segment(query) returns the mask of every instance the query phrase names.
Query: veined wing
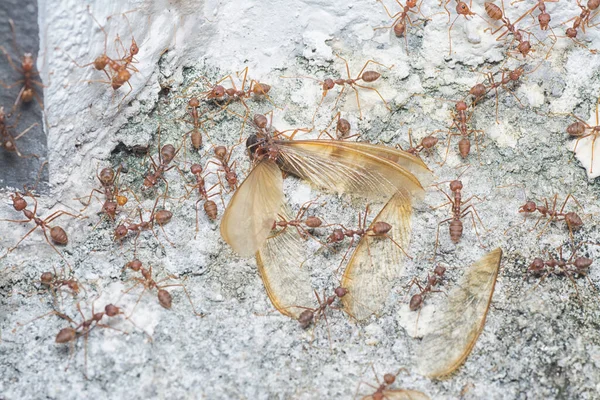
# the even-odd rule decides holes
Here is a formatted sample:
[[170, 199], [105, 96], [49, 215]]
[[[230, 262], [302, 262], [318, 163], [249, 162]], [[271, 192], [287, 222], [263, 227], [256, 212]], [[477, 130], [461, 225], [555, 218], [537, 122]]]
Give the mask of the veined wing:
[[319, 140], [299, 141], [285, 141], [277, 140], [276, 143], [280, 150], [278, 162], [283, 170], [308, 181], [319, 187], [340, 193], [350, 193], [373, 199], [388, 198], [398, 191], [408, 193], [413, 196], [421, 197], [424, 192], [422, 185], [416, 177], [408, 170], [396, 163], [369, 152], [343, 145], [340, 141]]
[[[301, 267], [303, 253], [301, 244], [303, 241], [295, 227], [290, 226], [284, 231], [272, 231], [270, 236], [256, 254], [258, 269], [267, 293], [274, 307], [283, 314], [296, 319], [306, 309], [300, 307], [312, 308], [316, 307], [316, 299], [312, 287], [309, 273], [307, 269]], [[286, 211], [286, 207], [282, 207], [281, 213], [288, 220], [292, 219]]]
[[223, 238], [241, 257], [251, 257], [264, 243], [270, 233], [275, 220], [283, 202], [283, 180], [281, 171], [274, 162], [264, 159], [256, 164], [231, 198], [222, 218], [220, 230]]
[[472, 265], [465, 273], [460, 284], [449, 294], [445, 308], [440, 312], [438, 322], [432, 332], [424, 336], [417, 357], [417, 362], [422, 373], [430, 378], [437, 378], [445, 376], [456, 370], [466, 359], [470, 353], [483, 329], [495, 286], [502, 254], [502, 250], [498, 248], [489, 253]]
[[387, 159], [399, 165], [409, 171], [418, 178], [423, 187], [426, 185], [432, 180], [432, 173], [422, 159], [405, 151], [391, 147], [363, 142], [339, 141], [340, 146], [351, 148], [360, 151], [366, 152], [379, 157]]
[[362, 320], [379, 311], [384, 305], [395, 279], [402, 274], [404, 267], [402, 261], [405, 256], [402, 250], [407, 251], [410, 241], [412, 207], [410, 197], [402, 192], [396, 192], [372, 222], [370, 228], [378, 221], [388, 222], [393, 227], [387, 234], [394, 240], [384, 237], [375, 237], [368, 234], [362, 237], [351, 258], [344, 272], [341, 286], [347, 289], [348, 293], [342, 298], [345, 310], [358, 320]]
[[[396, 390], [385, 390], [382, 392], [384, 400], [430, 400], [429, 396], [419, 391], [413, 390], [408, 390], [398, 389]], [[362, 400], [373, 400], [375, 399], [373, 395], [369, 395], [362, 398]]]

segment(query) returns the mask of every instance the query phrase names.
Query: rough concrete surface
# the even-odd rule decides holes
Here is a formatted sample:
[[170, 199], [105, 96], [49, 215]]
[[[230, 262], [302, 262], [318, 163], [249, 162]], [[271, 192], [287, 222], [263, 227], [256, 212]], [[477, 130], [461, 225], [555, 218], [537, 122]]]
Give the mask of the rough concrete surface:
[[[60, 248], [84, 290], [75, 298], [63, 291], [56, 298], [39, 286], [41, 272], [68, 269], [37, 230], [0, 262], [0, 397], [8, 399], [43, 398], [140, 398], [273, 399], [354, 398], [359, 382], [376, 383], [370, 366], [381, 376], [405, 366], [410, 373], [400, 373], [394, 387], [421, 390], [436, 399], [597, 398], [600, 391], [599, 270], [593, 263], [588, 278], [576, 279], [576, 287], [565, 277], [549, 276], [541, 283], [524, 273], [533, 259], [561, 246], [570, 255], [570, 234], [562, 222], [551, 223], [541, 234], [534, 217], [525, 219], [517, 210], [527, 201], [572, 194], [582, 207], [571, 201], [565, 208], [584, 216], [584, 226], [574, 233], [574, 243], [586, 242], [579, 253], [597, 260], [600, 255], [598, 224], [600, 188], [573, 154], [565, 128], [574, 121], [571, 112], [595, 126], [595, 104], [600, 91], [600, 57], [564, 37], [565, 21], [579, 14], [579, 7], [569, 2], [547, 3], [557, 41], [550, 53], [550, 31], [540, 31], [529, 16], [519, 22], [535, 34], [533, 56], [505, 58], [507, 42], [491, 37], [482, 3], [473, 3], [473, 19], [458, 18], [452, 28], [452, 56], [448, 55], [448, 16], [436, 2], [426, 1], [420, 7], [428, 22], [417, 16], [408, 31], [408, 45], [389, 30], [372, 30], [391, 23], [382, 6], [374, 1], [157, 1], [138, 2], [96, 1], [89, 8], [107, 32], [108, 52], [114, 56], [117, 33], [127, 48], [132, 40], [124, 11], [140, 49], [129, 95], [127, 85], [115, 92], [105, 83], [85, 81], [107, 79], [100, 71], [75, 66], [88, 63], [104, 51], [104, 36], [79, 0], [65, 0], [59, 3], [39, 1], [40, 48], [48, 49], [43, 66], [37, 61], [43, 78], [47, 132], [50, 192], [38, 198], [41, 217], [61, 209], [77, 214], [83, 205], [77, 199], [98, 186], [97, 168], [124, 166], [119, 182], [137, 194], [143, 210], [150, 210], [164, 183], [155, 190], [140, 190], [150, 160], [134, 153], [134, 146], [149, 146], [149, 154], [156, 158], [160, 125], [160, 143], [178, 144], [190, 127], [182, 122], [187, 96], [207, 90], [200, 76], [213, 83], [229, 74], [249, 68], [249, 77], [271, 85], [271, 100], [277, 105], [272, 124], [280, 130], [309, 126], [322, 95], [319, 83], [309, 79], [284, 79], [280, 76], [345, 77], [345, 67], [335, 54], [346, 58], [354, 75], [370, 58], [393, 69], [374, 66], [383, 76], [373, 84], [392, 108], [389, 112], [374, 92], [359, 91], [364, 118], [360, 120], [354, 93], [342, 96], [338, 106], [362, 140], [406, 147], [409, 128], [417, 140], [434, 131], [449, 129], [453, 102], [463, 98], [473, 84], [484, 81], [483, 73], [523, 65], [527, 73], [510, 87], [521, 104], [503, 88], [498, 91], [498, 124], [495, 93], [478, 103], [470, 124], [483, 132], [477, 149], [463, 162], [456, 149], [459, 138], [453, 136], [445, 165], [447, 134], [437, 131], [440, 142], [431, 154], [421, 154], [435, 174], [435, 182], [446, 182], [462, 173], [463, 197], [478, 196], [474, 203], [485, 226], [479, 240], [468, 218], [461, 242], [453, 245], [443, 224], [436, 260], [431, 262], [438, 223], [451, 215], [448, 207], [434, 208], [446, 199], [434, 186], [414, 211], [412, 240], [404, 276], [399, 278], [380, 316], [358, 325], [341, 312], [329, 312], [328, 323], [303, 331], [296, 322], [275, 312], [264, 291], [254, 260], [237, 257], [220, 237], [218, 226], [201, 212], [196, 234], [195, 194], [184, 200], [184, 181], [176, 169], [167, 172], [170, 199], [163, 206], [173, 212], [173, 220], [157, 231], [141, 233], [136, 255], [160, 277], [175, 276], [186, 286], [192, 302], [205, 316], [195, 316], [182, 287], [170, 287], [174, 304], [170, 311], [159, 306], [155, 290], [142, 294], [141, 286], [132, 289], [134, 272], [122, 269], [133, 257], [133, 238], [120, 245], [112, 240], [115, 222], [101, 220], [99, 199], [81, 213], [88, 219], [57, 218], [70, 237], [69, 245]], [[439, 262], [449, 267], [443, 290], [449, 292], [467, 266], [497, 246], [505, 253], [485, 328], [465, 364], [446, 380], [432, 381], [417, 374], [413, 358], [417, 314], [408, 311], [408, 283], [414, 275], [422, 279]], [[328, 221], [356, 227], [358, 214], [366, 206], [360, 199], [322, 193], [291, 177], [285, 179], [284, 190], [294, 212], [307, 200], [321, 196], [312, 212]], [[86, 317], [110, 303], [123, 307], [132, 320], [119, 317], [70, 346], [55, 343], [56, 334], [69, 323], [55, 314], [30, 321], [57, 308], [79, 322], [78, 303]], [[238, 144], [242, 119], [211, 104], [204, 107], [217, 116], [207, 126], [210, 137], [201, 152], [180, 152], [175, 161], [183, 167], [210, 159], [210, 144]], [[304, 246], [314, 289], [331, 292], [340, 278], [334, 274], [346, 249], [322, 251], [314, 240]], [[3, 255], [32, 225], [0, 221], [0, 244]], [[325, 97], [308, 137], [316, 137], [332, 118], [337, 88]], [[420, 314], [418, 323], [426, 325], [446, 296], [433, 292]], [[589, 49], [600, 48], [600, 29], [591, 27], [577, 36]], [[250, 168], [242, 144], [233, 154], [241, 180]], [[137, 201], [128, 193], [129, 200], [117, 220], [136, 219]], [[512, 22], [534, 4], [524, 2], [505, 7]], [[6, 190], [0, 218], [18, 219]], [[271, 102], [247, 100], [252, 112], [266, 113], [274, 108]], [[232, 104], [229, 111], [244, 114], [242, 104]], [[394, 14], [401, 8], [391, 0], [385, 3]], [[371, 389], [362, 383], [357, 393], [367, 395]], [[209, 187], [216, 183], [215, 173], [207, 179]], [[456, 3], [449, 2], [452, 23]], [[243, 139], [253, 132], [247, 123]], [[217, 195], [220, 216], [224, 207]], [[223, 194], [225, 205], [232, 193]]]

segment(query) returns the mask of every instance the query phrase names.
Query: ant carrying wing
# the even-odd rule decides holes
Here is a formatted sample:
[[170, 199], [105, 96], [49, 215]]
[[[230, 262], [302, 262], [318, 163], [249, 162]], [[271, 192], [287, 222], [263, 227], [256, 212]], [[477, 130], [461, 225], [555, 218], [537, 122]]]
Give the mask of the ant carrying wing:
[[265, 243], [279, 212], [283, 202], [283, 182], [282, 173], [275, 163], [266, 158], [257, 161], [249, 174], [234, 194], [223, 215], [220, 230], [223, 239], [242, 257], [248, 257], [252, 255]]
[[354, 194], [371, 199], [391, 196], [398, 191], [408, 192], [416, 196], [422, 196], [424, 190], [418, 179], [405, 165], [417, 170], [422, 163], [418, 158], [399, 150], [379, 145], [371, 145], [359, 142], [351, 143], [332, 140], [303, 140], [291, 141], [273, 140], [279, 148], [279, 160], [283, 170], [308, 181], [319, 187], [341, 193]]
[[348, 289], [348, 293], [342, 300], [345, 310], [357, 320], [364, 320], [381, 309], [385, 302], [392, 287], [394, 279], [401, 275], [404, 269], [402, 261], [404, 255], [403, 250], [408, 248], [410, 238], [412, 209], [411, 200], [407, 195], [401, 192], [396, 192], [368, 227], [370, 231], [378, 221], [386, 222], [393, 227], [386, 235], [389, 237], [380, 237], [368, 234], [362, 237], [345, 270], [342, 280], [341, 286]]
[[417, 357], [417, 361], [422, 373], [431, 378], [437, 378], [447, 376], [456, 370], [466, 359], [470, 353], [483, 329], [493, 294], [502, 255], [502, 250], [497, 248], [483, 257], [471, 266], [465, 273], [460, 284], [448, 296], [448, 300], [444, 309], [440, 312], [440, 316], [431, 332], [423, 337]]
[[[267, 293], [274, 307], [281, 313], [296, 320], [305, 309], [317, 307], [309, 273], [306, 268], [301, 268], [302, 260], [302, 250], [301, 246], [302, 240], [299, 233], [296, 229], [286, 229], [282, 231], [273, 231], [271, 236], [266, 241], [256, 254], [258, 269]], [[288, 219], [287, 207], [283, 206], [280, 214]]]

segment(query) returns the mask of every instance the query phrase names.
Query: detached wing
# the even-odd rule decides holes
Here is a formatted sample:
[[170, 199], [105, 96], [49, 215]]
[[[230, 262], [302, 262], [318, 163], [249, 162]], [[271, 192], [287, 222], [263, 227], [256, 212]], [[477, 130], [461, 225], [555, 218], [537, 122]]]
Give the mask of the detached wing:
[[252, 256], [264, 243], [269, 235], [283, 202], [283, 180], [281, 171], [274, 162], [264, 159], [256, 164], [232, 197], [223, 215], [220, 229], [223, 239], [242, 257]]
[[417, 357], [417, 362], [422, 373], [431, 378], [437, 378], [445, 376], [456, 370], [466, 359], [470, 353], [483, 329], [495, 286], [502, 254], [502, 250], [499, 248], [489, 253], [475, 263], [466, 271], [460, 284], [449, 294], [446, 306], [436, 318], [439, 323], [431, 333], [424, 336]]
[[[272, 231], [271, 235], [266, 242], [256, 254], [258, 269], [267, 293], [274, 307], [281, 313], [295, 319], [307, 308], [316, 308], [316, 298], [314, 294], [308, 269], [301, 267], [303, 250], [301, 245], [303, 241], [295, 227], [289, 227], [284, 231]], [[291, 219], [283, 206], [281, 213], [287, 220]]]
[[362, 237], [351, 258], [344, 272], [341, 286], [349, 291], [342, 299], [346, 311], [358, 320], [362, 320], [380, 311], [384, 304], [395, 280], [404, 270], [404, 265], [402, 261], [405, 256], [403, 250], [407, 251], [410, 241], [412, 207], [410, 198], [402, 192], [396, 192], [373, 221], [371, 227], [378, 221], [388, 222], [393, 228], [388, 232], [389, 238], [366, 235]]
[[277, 140], [276, 143], [280, 149], [279, 162], [283, 170], [306, 180], [319, 187], [340, 193], [349, 193], [372, 199], [388, 198], [398, 191], [419, 197], [423, 196], [424, 190], [420, 182], [410, 171], [399, 164], [374, 153], [371, 147], [349, 145], [345, 142], [325, 140], [315, 140], [285, 141]]

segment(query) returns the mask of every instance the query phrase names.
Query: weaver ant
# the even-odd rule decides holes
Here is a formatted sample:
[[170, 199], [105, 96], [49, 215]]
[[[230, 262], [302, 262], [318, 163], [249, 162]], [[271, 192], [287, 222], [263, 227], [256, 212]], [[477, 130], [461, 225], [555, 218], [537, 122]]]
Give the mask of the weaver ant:
[[42, 82], [35, 80], [34, 77], [39, 76], [39, 72], [35, 71], [35, 62], [32, 53], [23, 53], [20, 49], [17, 43], [14, 23], [12, 19], [8, 19], [11, 29], [14, 48], [18, 54], [23, 54], [20, 67], [16, 65], [6, 49], [2, 46], [0, 46], [0, 51], [2, 51], [6, 57], [11, 67], [24, 77], [12, 84], [8, 85], [0, 81], [0, 85], [7, 89], [11, 88], [18, 85], [23, 85], [15, 101], [13, 108], [14, 109], [18, 106], [20, 101], [27, 103], [31, 102], [35, 98], [42, 111], [44, 108], [43, 103], [39, 95], [35, 90], [36, 85], [42, 88], [46, 87]]
[[423, 286], [420, 284], [417, 278], [412, 279], [409, 284], [409, 288], [416, 284], [420, 291], [420, 292], [412, 296], [409, 303], [409, 307], [411, 311], [415, 311], [420, 309], [423, 305], [425, 299], [429, 293], [440, 292], [442, 291], [438, 290], [433, 289], [440, 284], [444, 278], [444, 275], [446, 271], [446, 268], [440, 265], [438, 265], [434, 268], [432, 276], [428, 273], [425, 285]]
[[204, 313], [198, 313], [195, 308], [190, 296], [185, 286], [181, 283], [175, 284], [170, 284], [162, 285], [162, 282], [169, 280], [177, 279], [173, 276], [168, 276], [162, 280], [156, 281], [152, 278], [152, 269], [151, 265], [148, 269], [144, 268], [139, 260], [136, 259], [126, 264], [126, 267], [131, 269], [136, 272], [140, 272], [143, 277], [137, 277], [131, 278], [137, 282], [123, 293], [127, 293], [139, 285], [143, 285], [144, 289], [138, 298], [132, 311], [133, 312], [139, 303], [144, 293], [148, 290], [157, 289], [157, 298], [161, 306], [167, 309], [171, 309], [172, 305], [172, 295], [164, 288], [173, 287], [182, 287], [192, 308], [193, 312], [196, 316], [204, 317]]
[[85, 207], [79, 211], [82, 212], [91, 204], [91, 199], [95, 192], [105, 196], [105, 200], [100, 211], [105, 214], [113, 221], [115, 220], [118, 207], [122, 207], [128, 202], [128, 198], [120, 193], [117, 181], [122, 170], [122, 166], [118, 166], [116, 173], [112, 167], [106, 167], [101, 170], [99, 175], [97, 171], [96, 176], [101, 184], [101, 189], [94, 188], [87, 197], [87, 201], [82, 201], [85, 198], [76, 198], [81, 201]]
[[457, 179], [450, 182], [449, 186], [452, 196], [448, 195], [444, 190], [440, 188], [438, 184], [434, 185], [447, 197], [448, 202], [434, 208], [435, 209], [451, 204], [452, 217], [439, 222], [436, 234], [436, 239], [432, 261], [435, 257], [439, 241], [439, 231], [442, 224], [449, 222], [449, 233], [451, 241], [455, 244], [459, 242], [463, 233], [463, 224], [462, 219], [468, 215], [471, 215], [473, 226], [478, 239], [482, 247], [480, 236], [476, 226], [474, 214], [485, 231], [484, 225], [473, 204], [469, 204], [473, 198], [482, 201], [478, 196], [474, 195], [463, 201], [462, 198], [462, 191], [463, 185], [461, 181]]
[[595, 115], [596, 119], [596, 126], [591, 126], [586, 122], [580, 118], [572, 114], [571, 115], [578, 120], [577, 121], [568, 126], [566, 130], [571, 137], [576, 139], [573, 151], [576, 152], [580, 140], [592, 136], [591, 149], [590, 174], [593, 173], [594, 157], [594, 146], [600, 132], [600, 115], [599, 111], [600, 103], [600, 97], [599, 97], [596, 104], [596, 111]]
[[205, 178], [212, 173], [203, 174], [203, 167], [199, 164], [192, 164], [189, 171], [194, 175], [196, 182], [190, 187], [190, 191], [186, 188], [187, 193], [184, 197], [189, 197], [194, 189], [197, 189], [199, 197], [195, 204], [196, 216], [196, 236], [199, 230], [198, 202], [204, 201], [203, 208], [208, 218], [213, 221], [217, 219], [218, 209], [216, 203], [209, 198], [222, 195], [220, 190], [218, 193], [209, 194], [219, 183], [215, 184], [206, 190]]
[[398, 148], [410, 154], [417, 156], [423, 151], [431, 153], [433, 147], [437, 144], [439, 140], [435, 136], [431, 135], [426, 136], [422, 138], [418, 145], [415, 146], [412, 137], [412, 129], [409, 128], [408, 133], [408, 140], [410, 147], [404, 150], [400, 145], [395, 146]]
[[[452, 48], [451, 31], [454, 24], [461, 15], [465, 17], [466, 20], [469, 20], [469, 16], [477, 15], [473, 12], [472, 12], [470, 8], [472, 5], [472, 0], [470, 1], [470, 5], [468, 5], [464, 2], [460, 0], [456, 0], [457, 3], [456, 8], [457, 16], [452, 22], [450, 26], [448, 31], [449, 43], [449, 55], [453, 54], [452, 53]], [[451, 16], [450, 12], [447, 7], [451, 0], [446, 0], [444, 4], [444, 8], [448, 15], [448, 23], [450, 22]]]
[[[406, 44], [406, 49], [408, 54], [408, 40], [406, 34], [407, 22], [410, 26], [414, 26], [409, 15], [409, 12], [415, 13], [417, 12], [411, 9], [417, 7], [417, 0], [407, 0], [405, 6], [402, 5], [399, 0], [395, 0], [402, 9], [402, 10], [393, 15], [389, 11], [385, 5], [382, 0], [377, 0], [381, 3], [389, 17], [394, 20], [391, 26], [381, 27], [374, 28], [374, 30], [381, 29], [387, 29], [392, 28], [396, 37], [400, 37], [404, 35]], [[422, 14], [420, 10], [420, 4], [418, 7], [418, 13]]]
[[[320, 139], [324, 134], [332, 140], [348, 140], [355, 137], [360, 137], [360, 134], [356, 134], [350, 135], [351, 127], [350, 122], [346, 119], [341, 117], [341, 112], [337, 112], [332, 119], [325, 129], [322, 130], [317, 138]], [[328, 130], [333, 123], [336, 119], [337, 117], [337, 121], [335, 125], [335, 136], [329, 133]]]
[[515, 27], [516, 24], [528, 14], [524, 14], [515, 21], [515, 24], [512, 24], [505, 13], [503, 0], [502, 1], [502, 9], [491, 2], [485, 2], [485, 10], [489, 17], [496, 21], [501, 21], [503, 24], [495, 30], [488, 28], [492, 36], [504, 28], [506, 28], [506, 31], [499, 35], [496, 39], [497, 41], [510, 32], [513, 36], [513, 39], [509, 45], [509, 48], [514, 41], [518, 41], [517, 50], [524, 58], [532, 50], [530, 41], [523, 39], [522, 32], [527, 33], [530, 37], [532, 33]]
[[19, 139], [32, 129], [38, 125], [36, 122], [16, 136], [12, 136], [10, 130], [16, 127], [18, 123], [18, 115], [16, 121], [13, 125], [7, 125], [7, 116], [4, 111], [4, 107], [0, 107], [0, 147], [3, 147], [7, 151], [11, 153], [15, 153], [18, 157], [25, 158], [30, 158], [32, 157], [39, 158], [39, 156], [35, 154], [29, 154], [23, 155], [20, 151], [16, 143], [17, 140]]
[[[534, 6], [523, 14], [517, 21], [517, 22], [521, 19], [527, 15], [531, 15], [534, 19], [532, 12], [539, 8], [540, 13], [537, 18], [538, 20], [539, 26], [541, 30], [546, 30], [548, 29], [551, 18], [550, 14], [546, 12], [546, 4], [544, 3], [551, 2], [557, 2], [560, 0], [535, 0], [538, 2]], [[510, 3], [512, 5], [525, 0], [517, 0]]]
[[[22, 220], [0, 219], [0, 221], [19, 223], [26, 223], [33, 221], [36, 225], [24, 235], [13, 247], [9, 248], [3, 258], [17, 248], [19, 244], [38, 228], [41, 228], [46, 241], [53, 249], [66, 263], [70, 268], [70, 265], [63, 255], [54, 245], [66, 245], [68, 241], [67, 233], [59, 226], [50, 227], [49, 224], [60, 216], [67, 215], [76, 218], [86, 218], [68, 212], [63, 210], [56, 211], [43, 219], [37, 216], [37, 210], [38, 204], [36, 199], [32, 193], [27, 190], [22, 196], [18, 191], [11, 195], [11, 199], [13, 203], [13, 208], [17, 211], [22, 212], [26, 219]], [[32, 199], [34, 203], [34, 208], [32, 212], [26, 208], [28, 206], [27, 202], [23, 196], [26, 196]], [[50, 232], [50, 238], [48, 237], [47, 228]]]
[[563, 213], [564, 209], [569, 199], [572, 199], [580, 208], [581, 206], [572, 194], [567, 195], [560, 209], [557, 212], [557, 201], [558, 195], [555, 194], [552, 202], [552, 206], [550, 207], [547, 199], [544, 199], [544, 205], [538, 205], [532, 201], [527, 201], [519, 210], [520, 213], [529, 213], [539, 212], [540, 216], [532, 229], [535, 229], [543, 218], [547, 218], [547, 222], [542, 228], [538, 237], [542, 235], [548, 226], [553, 221], [565, 221], [570, 233], [571, 239], [573, 239], [573, 231], [578, 229], [584, 224], [581, 218], [576, 212], [571, 212]]

